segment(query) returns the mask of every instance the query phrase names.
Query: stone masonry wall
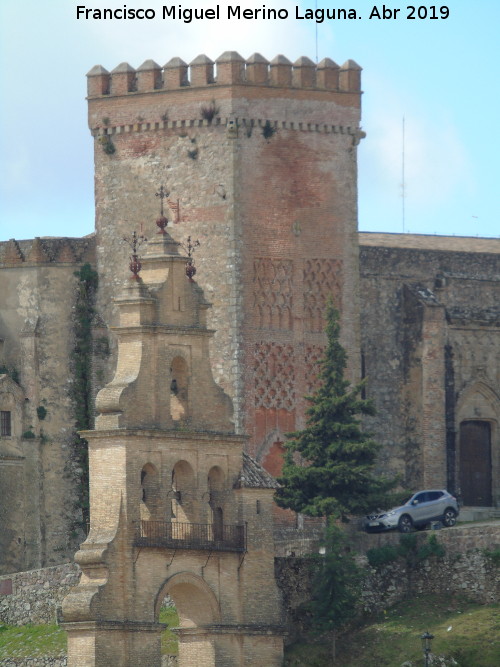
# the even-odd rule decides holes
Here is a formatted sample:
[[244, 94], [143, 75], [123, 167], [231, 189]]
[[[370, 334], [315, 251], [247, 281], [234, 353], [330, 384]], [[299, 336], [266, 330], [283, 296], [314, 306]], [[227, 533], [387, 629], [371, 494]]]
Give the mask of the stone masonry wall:
[[[368, 397], [375, 399], [376, 416], [367, 420], [367, 426], [384, 448], [380, 462], [381, 468], [400, 473], [408, 486], [447, 486], [452, 492], [459, 493], [459, 428], [461, 419], [488, 419], [492, 425], [493, 501], [498, 502], [499, 491], [494, 484], [499, 472], [498, 453], [500, 446], [497, 426], [500, 419], [499, 404], [495, 392], [500, 383], [500, 368], [498, 353], [500, 342], [500, 256], [498, 240], [420, 237], [379, 234], [360, 234], [360, 278], [362, 346]], [[466, 393], [479, 382], [489, 396], [481, 409], [475, 405], [466, 409], [463, 403], [471, 402]]]
[[[368, 549], [390, 544], [398, 545], [400, 534], [377, 534], [353, 533], [354, 550], [361, 555], [359, 563], [367, 568], [359, 609], [367, 613], [376, 613], [414, 595], [440, 594], [447, 595], [464, 595], [471, 599], [484, 604], [500, 602], [500, 570], [483, 551], [500, 549], [500, 523], [470, 526], [462, 526], [433, 533], [428, 532], [417, 534], [418, 545], [423, 545], [430, 534], [435, 534], [439, 543], [445, 548], [445, 558], [432, 557], [419, 563], [415, 568], [409, 568], [404, 560], [400, 559], [378, 569], [370, 568], [364, 555]], [[275, 570], [279, 587], [282, 593], [288, 633], [292, 641], [298, 633], [307, 631], [307, 620], [300, 608], [310, 597], [312, 574], [310, 563], [306, 558], [275, 558]]]
[[[432, 558], [420, 563], [417, 568], [410, 570], [402, 560], [389, 564], [376, 571], [371, 568], [365, 581], [362, 602], [364, 610], [370, 613], [379, 611], [414, 594], [442, 593], [451, 595], [462, 594], [483, 603], [499, 602], [500, 598], [500, 569], [484, 554], [484, 550], [495, 550], [500, 548], [500, 524], [496, 522], [455, 527], [451, 529], [417, 534], [419, 544], [424, 543], [432, 533], [446, 550], [444, 559]], [[0, 624], [54, 623], [57, 608], [69, 589], [77, 583], [79, 576], [79, 569], [74, 563], [68, 563], [57, 567], [0, 577]], [[293, 637], [304, 628], [300, 605], [309, 600], [311, 581], [311, 571], [308, 560], [303, 558], [275, 558], [275, 572], [282, 597], [289, 635]], [[354, 549], [363, 555], [368, 549], [388, 544], [398, 544], [400, 536], [396, 533], [382, 534], [369, 534], [353, 532]], [[12, 665], [31, 664], [13, 661]]]
[[57, 611], [66, 595], [79, 581], [80, 571], [76, 563], [68, 563], [57, 566], [38, 570], [15, 573], [11, 575], [0, 577], [0, 623], [11, 625], [54, 623], [57, 619]]
[[75, 478], [79, 477], [71, 461], [71, 443], [74, 418], [70, 395], [72, 376], [70, 360], [76, 287], [75, 271], [84, 263], [93, 261], [93, 239], [36, 239], [26, 241], [11, 240], [0, 244], [0, 362], [16, 380], [8, 389], [2, 380], [2, 400], [7, 402], [0, 409], [10, 411], [12, 418], [12, 434], [0, 437], [0, 493], [3, 502], [0, 507], [0, 574], [51, 565], [68, 559], [75, 550], [79, 536], [73, 533], [72, 525], [82, 518], [76, 507]]

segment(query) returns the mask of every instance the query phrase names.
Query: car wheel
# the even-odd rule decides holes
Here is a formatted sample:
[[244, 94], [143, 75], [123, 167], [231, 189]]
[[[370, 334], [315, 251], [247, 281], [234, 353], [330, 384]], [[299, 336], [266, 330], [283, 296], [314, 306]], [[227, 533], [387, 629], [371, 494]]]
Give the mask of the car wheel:
[[404, 533], [408, 533], [412, 530], [413, 524], [411, 517], [407, 515], [403, 515], [399, 520], [398, 524], [398, 528], [399, 532]]
[[455, 510], [451, 508], [448, 508], [445, 512], [442, 521], [445, 527], [451, 527], [455, 525], [457, 520], [457, 514]]

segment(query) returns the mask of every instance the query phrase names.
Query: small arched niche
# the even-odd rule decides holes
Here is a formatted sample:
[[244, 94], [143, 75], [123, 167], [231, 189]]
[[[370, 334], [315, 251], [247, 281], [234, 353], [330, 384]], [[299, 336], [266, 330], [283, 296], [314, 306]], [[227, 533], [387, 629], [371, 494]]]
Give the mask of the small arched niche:
[[171, 417], [174, 422], [179, 422], [184, 421], [189, 417], [188, 384], [188, 365], [186, 361], [183, 357], [178, 356], [173, 359], [171, 365], [170, 401], [170, 409]]

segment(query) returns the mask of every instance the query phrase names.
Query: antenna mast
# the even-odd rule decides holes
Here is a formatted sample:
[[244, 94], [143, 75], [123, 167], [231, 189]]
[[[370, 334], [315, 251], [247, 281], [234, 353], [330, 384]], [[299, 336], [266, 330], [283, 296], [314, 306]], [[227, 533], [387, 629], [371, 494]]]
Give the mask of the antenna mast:
[[[319, 23], [315, 22], [315, 46], [316, 54], [315, 52], [316, 58], [316, 64], [318, 64], [318, 24]], [[315, 9], [317, 13], [318, 4], [317, 0], [316, 0], [315, 5]], [[314, 14], [317, 15], [317, 14], [318, 13]]]
[[403, 114], [402, 123], [402, 182], [401, 186], [402, 192], [401, 194], [402, 198], [402, 228], [403, 234], [405, 231], [405, 199], [406, 195], [405, 172], [405, 118]]

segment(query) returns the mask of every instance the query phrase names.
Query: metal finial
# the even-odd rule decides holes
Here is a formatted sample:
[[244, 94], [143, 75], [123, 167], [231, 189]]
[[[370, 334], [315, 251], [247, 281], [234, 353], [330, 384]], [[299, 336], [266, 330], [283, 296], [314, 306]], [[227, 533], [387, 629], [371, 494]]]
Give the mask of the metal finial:
[[158, 192], [154, 195], [160, 198], [160, 217], [155, 221], [160, 230], [158, 233], [163, 235], [166, 234], [165, 228], [168, 224], [168, 220], [164, 214], [164, 209], [163, 200], [168, 197], [169, 193], [163, 185], [161, 185]]
[[123, 237], [123, 239], [130, 247], [132, 251], [130, 258], [129, 268], [133, 275], [132, 278], [136, 280], [138, 279], [139, 275], [138, 275], [142, 267], [138, 253], [138, 249], [148, 240], [142, 234], [138, 236], [136, 231], [134, 230], [130, 238]]
[[196, 268], [194, 265], [194, 261], [193, 254], [196, 248], [200, 246], [199, 240], [192, 241], [190, 235], [187, 239], [186, 244], [181, 244], [181, 246], [187, 253], [187, 258], [185, 271], [188, 278], [192, 283], [193, 278], [196, 273]]

